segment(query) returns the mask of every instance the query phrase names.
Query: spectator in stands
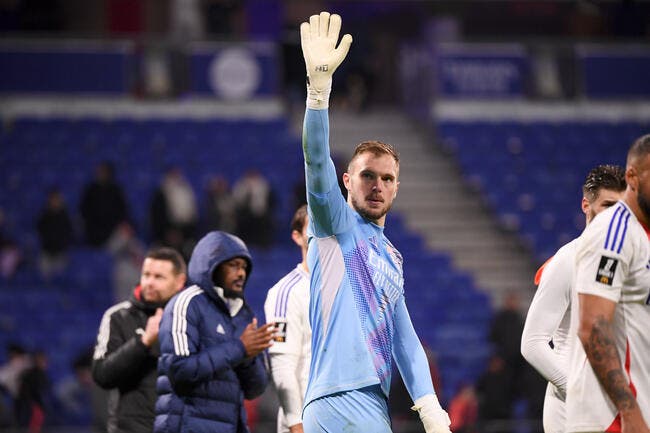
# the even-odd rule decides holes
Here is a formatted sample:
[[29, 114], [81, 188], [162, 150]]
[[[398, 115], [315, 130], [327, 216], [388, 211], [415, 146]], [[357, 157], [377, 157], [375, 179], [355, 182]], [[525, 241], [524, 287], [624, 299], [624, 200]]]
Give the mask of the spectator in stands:
[[32, 365], [22, 373], [20, 379], [20, 384], [15, 404], [15, 408], [16, 418], [19, 426], [28, 428], [29, 433], [40, 433], [47, 420], [52, 416], [53, 402], [50, 379], [47, 374], [48, 359], [46, 354], [42, 351], [37, 351], [32, 356]]
[[255, 169], [250, 169], [244, 175], [233, 187], [233, 195], [237, 204], [238, 220], [238, 233], [248, 242], [255, 245], [268, 246], [272, 240], [273, 229], [272, 225], [273, 195], [271, 187], [269, 183], [259, 171]]
[[0, 276], [7, 279], [12, 277], [15, 273], [23, 258], [21, 249], [15, 241], [10, 237], [6, 231], [4, 214], [1, 208], [0, 210]]
[[60, 417], [62, 425], [89, 425], [93, 417], [92, 408], [92, 391], [95, 384], [93, 383], [91, 370], [92, 356], [92, 351], [85, 350], [74, 359], [72, 364], [73, 374], [65, 378], [56, 385], [55, 390], [55, 395], [60, 408]]
[[459, 387], [458, 393], [452, 399], [449, 405], [449, 414], [451, 422], [450, 426], [450, 430], [455, 433], [473, 433], [477, 431], [478, 409], [478, 400], [474, 388], [471, 384], [465, 383]]
[[46, 202], [37, 219], [37, 228], [40, 240], [41, 248], [41, 252], [39, 264], [42, 275], [47, 278], [64, 270], [67, 265], [67, 251], [73, 241], [74, 235], [72, 222], [65, 203], [63, 195], [59, 190], [55, 188], [48, 193]]
[[122, 189], [115, 179], [113, 165], [109, 162], [102, 162], [95, 168], [95, 177], [84, 189], [81, 200], [81, 214], [83, 219], [86, 239], [87, 243], [93, 246], [99, 247], [104, 245], [118, 224], [128, 219], [127, 205]]
[[481, 425], [481, 431], [491, 431], [495, 433], [502, 432], [511, 432], [510, 428], [499, 424], [504, 422], [508, 422], [511, 416], [513, 400], [514, 390], [513, 376], [506, 363], [500, 355], [496, 354], [490, 358], [487, 369], [482, 375], [477, 382], [477, 391], [479, 403], [479, 421]]
[[492, 322], [489, 335], [490, 340], [493, 344], [496, 352], [504, 361], [507, 369], [513, 372], [515, 383], [519, 378], [524, 365], [524, 360], [520, 352], [520, 343], [523, 330], [524, 320], [521, 312], [518, 292], [511, 291], [505, 295], [503, 306], [495, 315]]
[[105, 312], [100, 325], [93, 359], [92, 372], [94, 381], [104, 388], [110, 390], [108, 433], [126, 433], [151, 432], [153, 427], [156, 392], [157, 363], [160, 352], [158, 340], [159, 327], [164, 306], [171, 297], [183, 288], [186, 280], [186, 265], [179, 253], [172, 249], [165, 247], [152, 250], [147, 254], [142, 267], [140, 285], [136, 287], [129, 301], [121, 302], [110, 308]]
[[237, 232], [237, 206], [229, 186], [227, 179], [221, 176], [216, 176], [209, 180], [207, 195], [207, 208], [206, 215], [208, 231], [219, 230], [231, 233]]
[[109, 239], [107, 246], [109, 251], [113, 257], [113, 293], [114, 301], [117, 302], [126, 299], [131, 295], [132, 289], [140, 279], [142, 264], [146, 253], [146, 249], [144, 245], [138, 238], [131, 224], [127, 222], [123, 222], [118, 226]]
[[0, 367], [0, 388], [9, 395], [10, 399], [13, 401], [17, 398], [20, 385], [20, 379], [23, 372], [31, 366], [31, 359], [29, 355], [23, 347], [16, 343], [9, 343], [6, 348], [7, 356], [7, 362]]
[[158, 189], [155, 193], [151, 204], [150, 215], [154, 239], [158, 244], [171, 247], [183, 253], [184, 257], [188, 257], [194, 245], [198, 219], [198, 213], [196, 199], [192, 187], [178, 167], [171, 167], [166, 171]]

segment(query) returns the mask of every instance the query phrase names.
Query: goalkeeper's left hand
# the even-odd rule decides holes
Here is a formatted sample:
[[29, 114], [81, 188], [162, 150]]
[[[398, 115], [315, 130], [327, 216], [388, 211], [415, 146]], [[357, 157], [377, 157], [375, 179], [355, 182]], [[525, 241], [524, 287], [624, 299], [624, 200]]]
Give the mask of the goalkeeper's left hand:
[[414, 405], [411, 409], [418, 412], [426, 433], [451, 433], [449, 426], [450, 426], [450, 420], [448, 414], [440, 405], [435, 395], [431, 394], [426, 394], [415, 401]]
[[328, 107], [329, 98], [332, 82], [332, 75], [345, 58], [352, 42], [352, 37], [348, 34], [344, 35], [338, 47], [336, 47], [341, 27], [341, 19], [339, 15], [331, 15], [327, 12], [322, 12], [318, 15], [311, 15], [309, 23], [305, 22], [300, 25], [301, 44], [307, 70], [308, 84], [308, 90], [307, 107], [315, 109], [323, 109]]

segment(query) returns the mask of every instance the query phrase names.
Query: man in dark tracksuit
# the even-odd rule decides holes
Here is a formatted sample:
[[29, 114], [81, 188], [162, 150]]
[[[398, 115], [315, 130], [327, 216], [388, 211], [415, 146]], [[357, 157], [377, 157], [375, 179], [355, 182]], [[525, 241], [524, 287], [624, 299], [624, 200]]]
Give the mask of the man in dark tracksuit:
[[258, 327], [252, 311], [243, 299], [244, 286], [251, 270], [251, 257], [246, 246], [238, 237], [219, 231], [209, 232], [196, 246], [189, 262], [189, 278], [195, 284], [174, 297], [165, 308], [160, 331], [161, 353], [157, 386], [158, 397], [154, 427], [155, 433], [248, 433], [243, 398], [251, 399], [263, 393], [268, 381], [261, 353], [272, 344], [273, 330], [271, 324]]
[[156, 395], [155, 386], [157, 374], [157, 362], [159, 354], [158, 332], [164, 306], [171, 297], [183, 288], [186, 280], [186, 264], [178, 252], [168, 248], [160, 248], [149, 251], [143, 263], [140, 284], [136, 287], [130, 300], [114, 305], [105, 312], [100, 325], [93, 359], [92, 372], [95, 382], [103, 388], [110, 390], [108, 413], [108, 433], [152, 433]]

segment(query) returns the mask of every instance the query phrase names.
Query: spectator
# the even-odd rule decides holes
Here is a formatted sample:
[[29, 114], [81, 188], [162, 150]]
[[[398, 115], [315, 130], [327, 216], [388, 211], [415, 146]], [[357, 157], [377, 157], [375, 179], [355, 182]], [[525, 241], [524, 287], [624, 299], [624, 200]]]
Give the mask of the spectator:
[[519, 296], [517, 292], [511, 291], [506, 295], [503, 306], [495, 315], [491, 325], [489, 337], [497, 353], [504, 360], [507, 369], [513, 372], [515, 383], [518, 383], [524, 366], [524, 360], [520, 352], [520, 346], [522, 331], [523, 333], [524, 319], [520, 310]]
[[61, 410], [60, 415], [61, 420], [64, 425], [89, 425], [93, 419], [92, 406], [92, 390], [95, 385], [92, 379], [91, 367], [92, 359], [92, 351], [85, 351], [77, 356], [72, 363], [73, 375], [67, 377], [57, 384], [55, 390], [55, 394]]
[[16, 270], [22, 261], [22, 252], [20, 248], [13, 239], [12, 240], [6, 232], [4, 213], [0, 208], [0, 275], [5, 278], [10, 278], [15, 274]]
[[3, 388], [8, 393], [12, 400], [16, 399], [18, 395], [20, 384], [20, 378], [23, 372], [31, 366], [31, 359], [27, 352], [21, 345], [14, 343], [9, 343], [7, 346], [7, 362], [0, 367], [0, 388]]
[[162, 315], [162, 308], [172, 296], [183, 288], [186, 280], [186, 270], [184, 261], [177, 251], [167, 248], [157, 248], [147, 254], [142, 267], [140, 285], [136, 287], [129, 301], [119, 303], [107, 310], [102, 319], [99, 330], [93, 360], [92, 370], [93, 378], [97, 384], [110, 391], [108, 429], [108, 433], [124, 433], [151, 432], [153, 426], [156, 395], [157, 362], [160, 351], [158, 341], [159, 326]]
[[47, 355], [41, 351], [37, 351], [32, 357], [33, 361], [31, 366], [22, 373], [20, 379], [20, 384], [16, 401], [16, 416], [19, 426], [28, 428], [29, 433], [40, 433], [48, 417], [52, 415], [52, 397], [50, 380], [47, 375], [47, 368], [48, 362]]
[[100, 247], [104, 245], [118, 224], [128, 219], [127, 206], [122, 189], [115, 180], [113, 165], [108, 162], [102, 162], [96, 167], [94, 179], [84, 188], [81, 200], [81, 213], [84, 223], [86, 242], [92, 246]]
[[158, 365], [159, 376], [157, 384], [158, 397], [154, 433], [178, 433], [186, 431], [209, 431], [248, 432], [244, 399], [252, 399], [262, 394], [268, 381], [261, 353], [271, 345], [274, 330], [270, 324], [259, 327], [251, 309], [244, 300], [244, 288], [251, 271], [251, 256], [245, 244], [238, 238], [225, 232], [213, 231], [202, 238], [194, 249], [189, 264], [189, 278], [196, 284], [174, 297], [165, 308], [161, 324], [160, 335], [161, 354]]
[[193, 189], [179, 168], [173, 167], [167, 170], [158, 189], [155, 193], [151, 204], [150, 215], [154, 240], [159, 244], [173, 248], [183, 253], [184, 257], [188, 257], [194, 243], [194, 238], [198, 220], [197, 204]]
[[210, 180], [208, 187], [207, 206], [207, 225], [209, 231], [218, 230], [233, 233], [237, 231], [237, 206], [231, 192], [227, 179], [220, 176], [216, 176]]
[[117, 302], [128, 298], [132, 293], [132, 289], [140, 279], [142, 266], [143, 261], [146, 253], [144, 244], [136, 237], [136, 233], [131, 224], [127, 222], [122, 222], [113, 233], [108, 242], [108, 249], [113, 257], [113, 287], [114, 301]]
[[258, 170], [252, 169], [247, 171], [244, 175], [234, 186], [233, 191], [233, 195], [237, 204], [238, 214], [238, 225], [239, 233], [246, 241], [256, 245], [267, 246], [272, 242], [272, 218], [273, 196], [271, 188], [268, 182]]
[[37, 228], [41, 244], [40, 267], [41, 274], [47, 278], [64, 270], [67, 265], [67, 252], [73, 240], [73, 228], [71, 219], [64, 201], [64, 197], [58, 189], [52, 189], [48, 194], [45, 206], [40, 213], [37, 222]]
[[449, 414], [451, 422], [450, 426], [450, 430], [455, 433], [473, 433], [477, 431], [478, 409], [478, 402], [474, 388], [471, 384], [464, 384], [460, 386], [458, 393], [451, 400], [449, 407]]
[[511, 430], [499, 424], [509, 421], [511, 415], [514, 391], [513, 390], [513, 376], [507, 366], [506, 362], [498, 355], [493, 355], [489, 361], [487, 369], [479, 379], [477, 383], [477, 389], [479, 404], [479, 418], [482, 427], [480, 431], [491, 431], [495, 433], [502, 432], [507, 432]]

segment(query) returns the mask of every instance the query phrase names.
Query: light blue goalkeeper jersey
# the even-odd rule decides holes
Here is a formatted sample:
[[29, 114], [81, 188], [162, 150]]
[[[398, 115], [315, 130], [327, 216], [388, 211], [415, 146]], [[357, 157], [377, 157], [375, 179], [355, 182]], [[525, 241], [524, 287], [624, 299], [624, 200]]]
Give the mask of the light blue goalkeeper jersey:
[[426, 394], [434, 392], [426, 356], [412, 325], [404, 300], [402, 256], [384, 235], [383, 228], [363, 218], [347, 204], [339, 188], [334, 166], [329, 153], [329, 134], [328, 111], [307, 109], [303, 134], [309, 217], [309, 237], [308, 262], [311, 272], [310, 293], [310, 320], [312, 328], [312, 355], [305, 405], [315, 399], [335, 393], [379, 384], [384, 394], [388, 396], [391, 378], [391, 360], [393, 355], [409, 392], [414, 400]]

